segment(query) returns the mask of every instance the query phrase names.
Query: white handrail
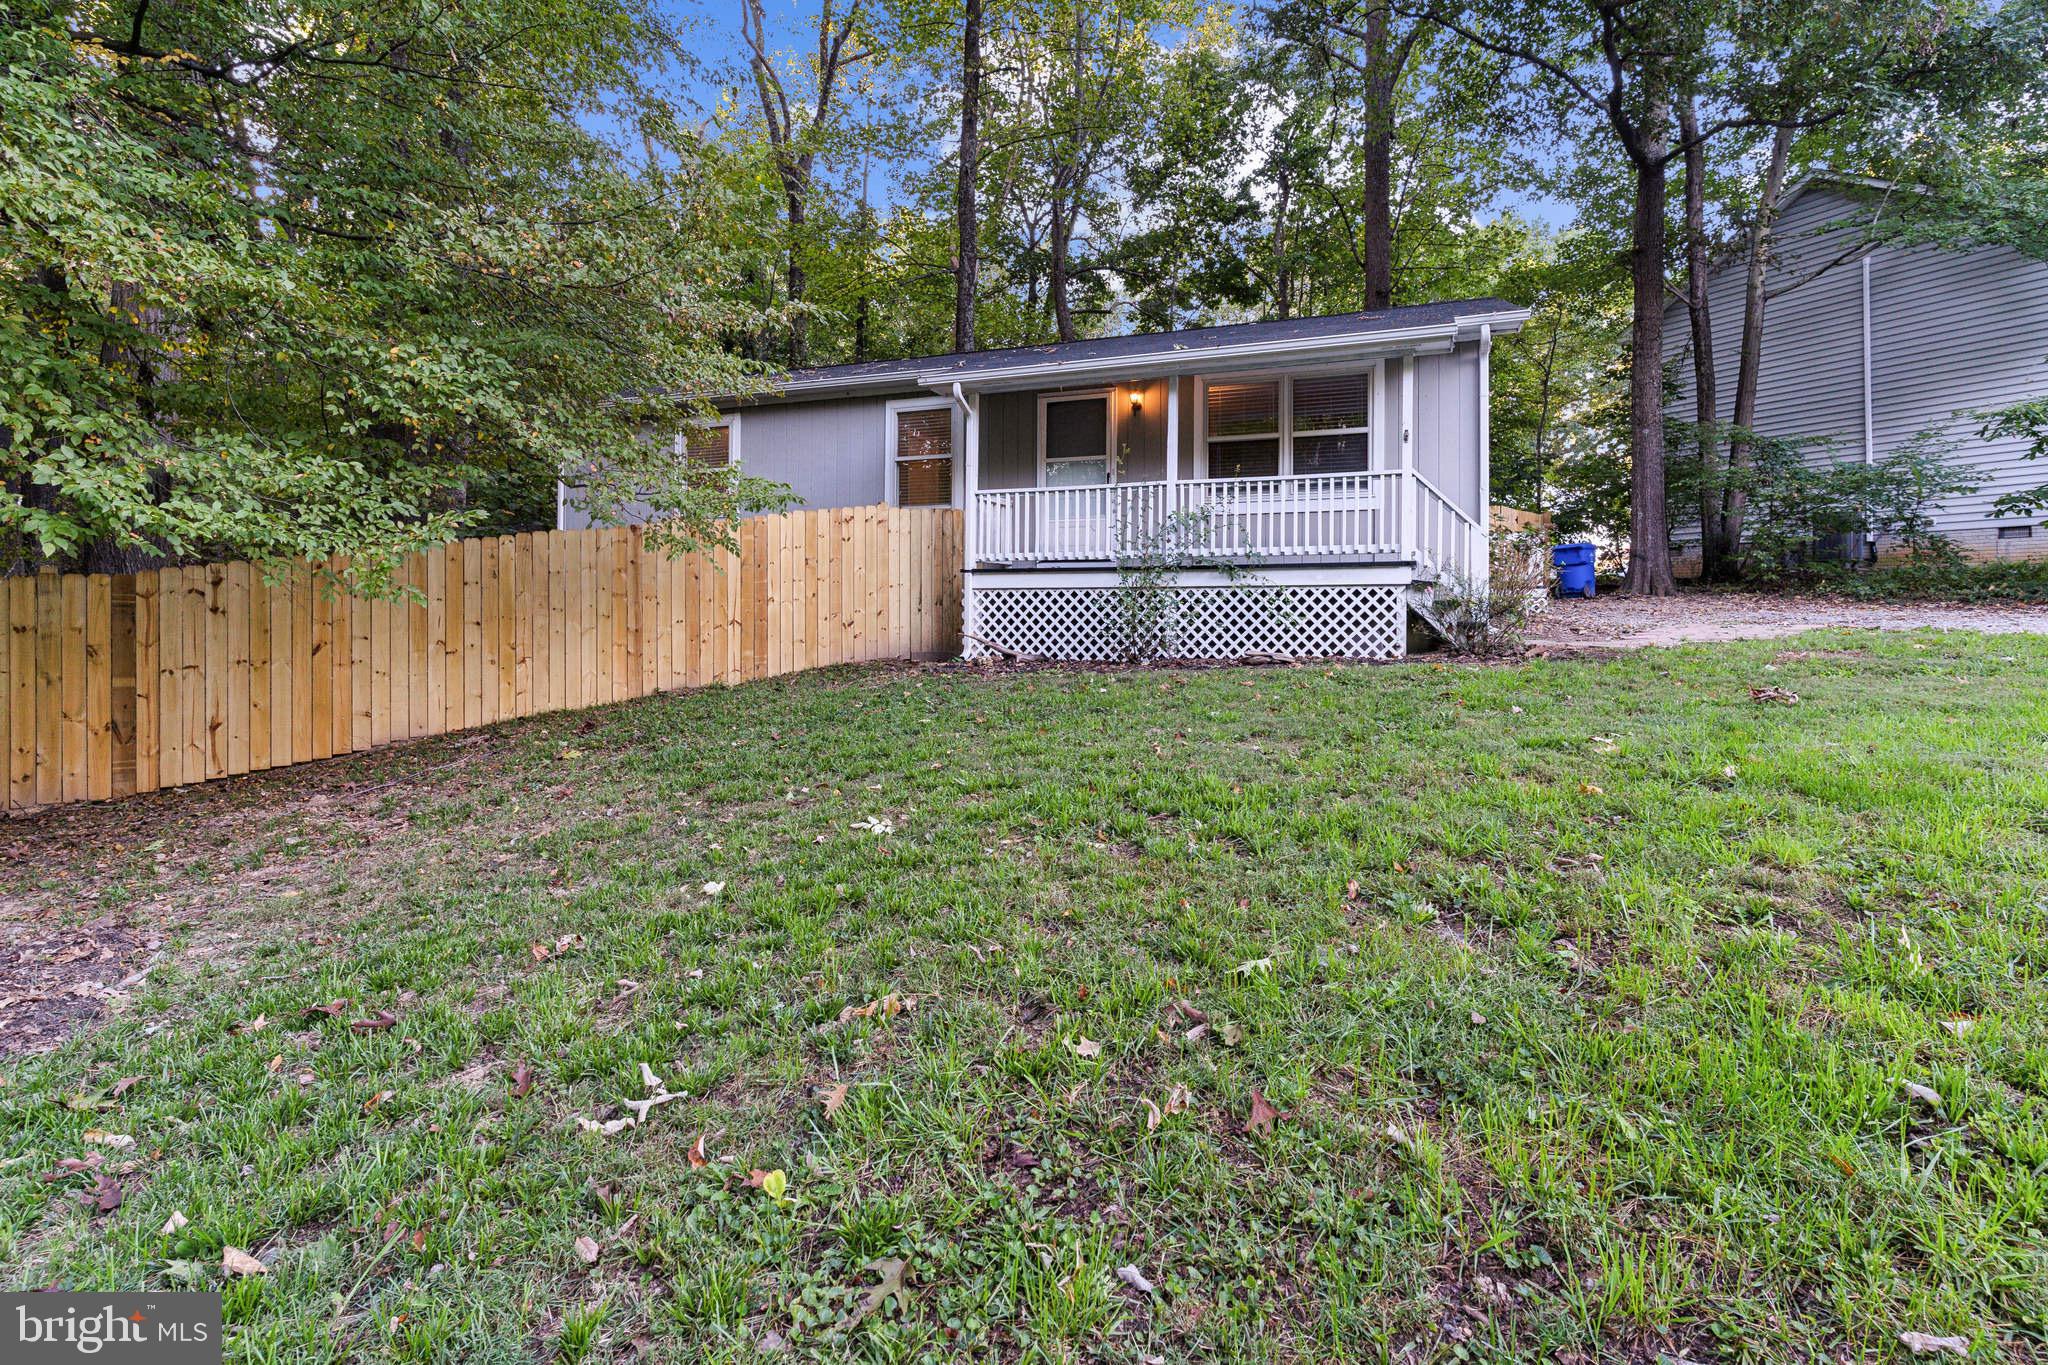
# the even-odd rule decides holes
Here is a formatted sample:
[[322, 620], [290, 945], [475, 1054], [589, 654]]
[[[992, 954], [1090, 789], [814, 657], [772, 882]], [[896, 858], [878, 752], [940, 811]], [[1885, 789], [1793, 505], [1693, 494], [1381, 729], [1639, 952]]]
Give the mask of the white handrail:
[[1142, 551], [1174, 515], [1203, 518], [1200, 549], [1237, 557], [1368, 556], [1401, 554], [1404, 542], [1395, 525], [1398, 471], [1286, 476], [1272, 478], [1134, 482], [1063, 488], [978, 491], [975, 508], [980, 562], [1110, 562]]
[[[1484, 562], [1484, 527], [1419, 471], [1388, 471], [1269, 478], [1131, 482], [1109, 485], [979, 491], [975, 498], [978, 563], [1112, 563], [1154, 548], [1187, 549], [1241, 559], [1283, 560], [1316, 556], [1412, 558], [1422, 576], [1472, 578]], [[1160, 546], [1161, 531], [1173, 516], [1199, 520], [1185, 546]], [[1403, 481], [1412, 479], [1413, 499], [1402, 496]]]
[[1419, 570], [1440, 579], [1473, 580], [1482, 557], [1480, 538], [1483, 534], [1479, 522], [1418, 471], [1413, 474], [1419, 495], [1416, 508], [1417, 525], [1409, 538]]

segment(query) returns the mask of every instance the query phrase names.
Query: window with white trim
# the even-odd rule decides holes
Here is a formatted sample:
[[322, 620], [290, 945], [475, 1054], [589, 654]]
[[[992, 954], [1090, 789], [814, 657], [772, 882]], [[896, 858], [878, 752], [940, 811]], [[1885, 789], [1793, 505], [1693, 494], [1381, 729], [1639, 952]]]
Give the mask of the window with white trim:
[[736, 436], [736, 417], [728, 416], [712, 422], [685, 428], [675, 436], [674, 451], [692, 466], [700, 468], [721, 468], [737, 463]]
[[1205, 425], [1209, 478], [1249, 478], [1288, 475], [1322, 475], [1364, 472], [1371, 468], [1370, 420], [1372, 371], [1342, 374], [1289, 377], [1252, 381], [1212, 381], [1206, 386]]
[[933, 404], [891, 406], [889, 443], [893, 474], [893, 500], [897, 506], [949, 506], [953, 499], [954, 462], [953, 411], [950, 401]]
[[1283, 473], [1281, 429], [1282, 384], [1278, 381], [1212, 383], [1207, 387], [1206, 412], [1210, 478], [1269, 477]]
[[1040, 395], [1039, 407], [1043, 487], [1103, 485], [1113, 481], [1113, 393], [1106, 389], [1081, 393]]
[[1290, 474], [1309, 475], [1365, 472], [1370, 466], [1369, 420], [1370, 410], [1369, 375], [1351, 374], [1290, 379]]

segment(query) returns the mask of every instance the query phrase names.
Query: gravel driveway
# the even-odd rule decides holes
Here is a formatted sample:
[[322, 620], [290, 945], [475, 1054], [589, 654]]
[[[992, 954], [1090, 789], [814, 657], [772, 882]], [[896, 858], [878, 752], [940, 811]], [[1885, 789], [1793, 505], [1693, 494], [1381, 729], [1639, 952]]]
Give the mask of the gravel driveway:
[[1970, 630], [1995, 634], [2048, 634], [2048, 606], [1987, 606], [1929, 603], [1879, 604], [1753, 593], [1710, 592], [1663, 599], [1633, 598], [1617, 594], [1591, 599], [1553, 599], [1531, 627], [1529, 643], [1535, 649], [1628, 648], [1786, 636], [1813, 629], [1839, 627], [1903, 630], [1925, 628]]

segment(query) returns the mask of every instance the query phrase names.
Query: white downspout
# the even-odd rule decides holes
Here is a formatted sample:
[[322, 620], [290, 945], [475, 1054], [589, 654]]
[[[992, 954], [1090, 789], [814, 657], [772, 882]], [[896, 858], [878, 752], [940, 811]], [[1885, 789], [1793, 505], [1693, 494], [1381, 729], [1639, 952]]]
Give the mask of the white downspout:
[[[964, 410], [963, 493], [962, 623], [964, 635], [970, 638], [978, 634], [979, 626], [972, 570], [977, 560], [979, 535], [977, 499], [979, 476], [979, 428], [978, 395], [970, 399], [956, 380], [951, 386], [953, 399]], [[963, 638], [963, 654], [972, 652], [972, 640]]]
[[1873, 406], [1873, 345], [1871, 291], [1871, 256], [1866, 254], [1861, 261], [1862, 381], [1864, 444], [1864, 462], [1867, 466], [1875, 461]]
[[1399, 446], [1401, 478], [1399, 543], [1404, 551], [1419, 563], [1423, 548], [1420, 544], [1419, 503], [1413, 440], [1416, 356], [1410, 355], [1401, 359], [1399, 434]]
[[1478, 386], [1478, 505], [1473, 536], [1477, 543], [1472, 559], [1476, 579], [1479, 584], [1490, 584], [1491, 504], [1490, 497], [1490, 359], [1492, 336], [1490, 323], [1481, 323], [1479, 331], [1478, 356], [1479, 369]]

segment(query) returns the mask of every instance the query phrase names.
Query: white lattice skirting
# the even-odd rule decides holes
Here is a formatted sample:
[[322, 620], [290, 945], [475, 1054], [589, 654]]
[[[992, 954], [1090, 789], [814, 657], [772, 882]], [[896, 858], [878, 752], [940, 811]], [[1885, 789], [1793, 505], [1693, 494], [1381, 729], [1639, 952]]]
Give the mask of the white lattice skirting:
[[[1406, 612], [1403, 588], [1384, 585], [1302, 585], [1298, 586], [1179, 586], [1131, 596], [1113, 587], [973, 589], [977, 635], [986, 641], [1024, 654], [1069, 661], [1111, 661], [1140, 657], [1192, 660], [1232, 659], [1254, 654], [1387, 660], [1405, 655]], [[973, 639], [966, 642], [969, 658], [987, 654], [988, 647]], [[1158, 641], [1157, 649], [1133, 648], [1139, 636]]]

